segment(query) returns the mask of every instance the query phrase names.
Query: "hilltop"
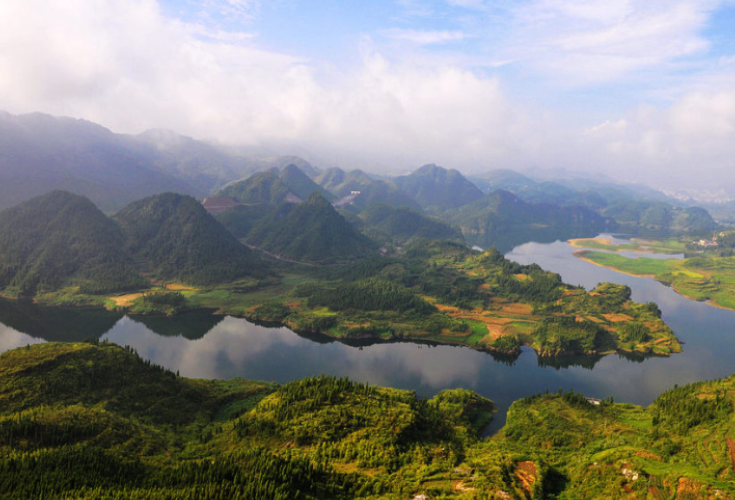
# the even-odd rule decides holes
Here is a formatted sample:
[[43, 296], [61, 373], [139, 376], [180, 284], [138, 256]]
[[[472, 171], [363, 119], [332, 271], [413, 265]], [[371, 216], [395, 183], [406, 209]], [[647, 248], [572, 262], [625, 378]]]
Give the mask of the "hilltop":
[[125, 250], [138, 261], [143, 263], [152, 277], [165, 280], [175, 280], [193, 284], [207, 284], [231, 282], [249, 276], [259, 276], [263, 274], [263, 263], [203, 209], [202, 205], [192, 197], [169, 193], [165, 193], [134, 202], [115, 214], [114, 219], [120, 226], [125, 237]]
[[377, 387], [325, 375], [281, 385], [235, 379], [227, 381], [186, 379], [142, 359], [135, 353], [112, 344], [40, 344], [0, 354], [0, 487], [9, 500], [30, 498], [129, 499], [266, 499], [386, 499], [415, 497], [467, 499], [498, 498], [518, 500], [530, 498], [732, 498], [735, 492], [735, 443], [728, 432], [735, 424], [735, 377], [678, 387], [665, 392], [648, 408], [602, 400], [591, 400], [574, 391], [539, 394], [515, 402], [509, 410], [506, 425], [491, 439], [479, 439], [494, 410], [492, 402], [464, 389], [444, 390], [429, 400], [417, 398], [413, 392]]
[[418, 204], [424, 209], [435, 212], [441, 212], [448, 209], [455, 208], [468, 204], [483, 197], [483, 193], [459, 172], [452, 169], [448, 170], [433, 164], [427, 164], [409, 175], [396, 178], [395, 182], [399, 188], [415, 199]]
[[63, 191], [52, 191], [42, 196], [34, 198], [0, 213], [0, 289], [5, 289], [12, 294], [29, 295], [73, 286], [83, 293], [106, 293], [137, 288], [145, 282], [135, 269], [130, 258], [122, 250], [125, 239], [119, 227], [86, 198]]
[[245, 238], [248, 243], [274, 254], [291, 260], [315, 263], [327, 263], [342, 262], [368, 256], [371, 253], [377, 254], [376, 245], [360, 233], [335, 210], [329, 202], [316, 190], [302, 203], [294, 205], [285, 204], [273, 213], [261, 219], [257, 225]]

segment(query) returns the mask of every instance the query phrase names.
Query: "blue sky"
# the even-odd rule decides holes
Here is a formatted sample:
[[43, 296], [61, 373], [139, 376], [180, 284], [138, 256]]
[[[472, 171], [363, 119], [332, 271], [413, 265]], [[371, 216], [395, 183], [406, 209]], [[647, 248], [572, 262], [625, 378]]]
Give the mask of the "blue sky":
[[735, 182], [731, 173], [735, 156], [735, 3], [731, 0], [529, 0], [506, 2], [487, 0], [345, 0], [4, 0], [0, 5], [0, 107], [14, 113], [37, 111], [80, 117], [101, 123], [117, 132], [137, 133], [149, 128], [168, 128], [199, 138], [263, 147], [278, 153], [301, 152], [319, 164], [401, 173], [431, 161], [472, 173], [495, 168], [564, 168], [607, 173], [625, 180], [716, 189]]

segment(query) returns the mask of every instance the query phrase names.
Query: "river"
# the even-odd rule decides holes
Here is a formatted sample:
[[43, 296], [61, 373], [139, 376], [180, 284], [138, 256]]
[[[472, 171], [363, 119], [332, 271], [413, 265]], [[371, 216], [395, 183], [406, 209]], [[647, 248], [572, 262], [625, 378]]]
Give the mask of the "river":
[[727, 376], [735, 372], [735, 312], [719, 309], [684, 298], [669, 288], [649, 278], [635, 278], [576, 259], [568, 242], [526, 243], [505, 254], [509, 259], [525, 264], [535, 262], [545, 269], [559, 273], [565, 282], [582, 285], [589, 289], [604, 281], [630, 285], [634, 301], [657, 301], [665, 320], [683, 343], [684, 352], [667, 357], [647, 357], [610, 355], [603, 357], [566, 357], [548, 361], [539, 360], [533, 351], [526, 348], [516, 359], [506, 359], [461, 347], [425, 345], [407, 342], [366, 345], [348, 345], [321, 337], [302, 337], [285, 328], [258, 326], [240, 318], [217, 316], [204, 311], [188, 313], [174, 318], [130, 316], [87, 308], [54, 308], [0, 300], [0, 352], [33, 343], [48, 341], [75, 341], [98, 338], [133, 347], [143, 357], [188, 377], [209, 378], [241, 377], [284, 383], [294, 379], [325, 373], [379, 385], [415, 390], [420, 396], [429, 397], [446, 388], [465, 387], [495, 401], [499, 411], [486, 434], [492, 434], [504, 424], [506, 411], [514, 400], [540, 392], [573, 389], [591, 397], [604, 398], [612, 395], [615, 401], [647, 405], [661, 392], [678, 384]]

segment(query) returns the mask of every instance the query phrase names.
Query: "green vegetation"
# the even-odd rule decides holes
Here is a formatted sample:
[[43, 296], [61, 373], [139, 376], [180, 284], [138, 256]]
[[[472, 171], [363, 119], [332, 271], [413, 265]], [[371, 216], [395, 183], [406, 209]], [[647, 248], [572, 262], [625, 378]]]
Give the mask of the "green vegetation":
[[150, 274], [154, 279], [179, 281], [196, 285], [232, 282], [247, 276], [264, 276], [263, 263], [210, 216], [194, 198], [172, 193], [165, 193], [134, 202], [116, 214], [113, 219], [119, 223], [126, 237], [126, 251], [136, 259], [145, 263]]
[[324, 375], [279, 385], [242, 380], [216, 381], [185, 379], [139, 358], [134, 352], [109, 343], [96, 344], [40, 344], [0, 354], [0, 490], [8, 500], [32, 498], [89, 499], [364, 499], [379, 500], [416, 497], [465, 499], [498, 498], [519, 500], [528, 498], [589, 499], [628, 498], [732, 498], [735, 494], [735, 442], [730, 434], [735, 422], [735, 377], [674, 388], [661, 395], [649, 408], [613, 403], [612, 397], [593, 404], [576, 391], [535, 395], [512, 404], [505, 427], [489, 440], [479, 439], [494, 410], [490, 401], [464, 389], [442, 391], [431, 400], [419, 399], [413, 392], [376, 387]]
[[[615, 253], [580, 250], [574, 253], [578, 257], [598, 265], [610, 268], [617, 271], [638, 276], [650, 276], [661, 282], [671, 286], [679, 293], [693, 300], [707, 301], [713, 305], [729, 309], [735, 309], [735, 257], [720, 257], [709, 255], [679, 259], [628, 258]], [[578, 241], [577, 246], [588, 245], [583, 241]]]
[[293, 164], [289, 164], [280, 172], [280, 179], [289, 189], [293, 193], [302, 200], [306, 200], [314, 191], [318, 192], [328, 200], [332, 200], [336, 197], [327, 190], [310, 179], [303, 171]]
[[348, 261], [378, 253], [373, 242], [355, 230], [331, 205], [320, 193], [314, 191], [305, 202], [295, 205], [284, 204], [270, 216], [264, 218], [245, 238], [248, 243], [283, 258], [296, 261], [322, 264]]
[[[535, 266], [523, 266], [510, 262], [495, 250], [477, 253], [458, 242], [427, 240], [416, 235], [449, 229], [409, 209], [375, 206], [365, 218], [387, 223], [397, 233], [410, 234], [409, 221], [417, 221], [410, 243], [398, 254], [379, 258], [376, 245], [352, 226], [316, 191], [305, 202], [263, 211], [244, 239], [261, 250], [269, 268], [205, 211], [194, 198], [170, 193], [139, 200], [117, 213], [112, 221], [92, 210], [92, 219], [117, 234], [110, 251], [119, 252], [128, 264], [139, 289], [116, 295], [93, 293], [106, 287], [93, 281], [84, 288], [76, 281], [62, 282], [53, 287], [43, 281], [46, 287], [36, 290], [37, 299], [56, 305], [95, 304], [139, 314], [161, 313], [171, 315], [204, 307], [257, 320], [281, 323], [297, 331], [316, 332], [339, 338], [411, 339], [463, 345], [477, 349], [508, 354], [518, 353], [521, 345], [532, 346], [542, 357], [569, 354], [602, 354], [617, 351], [664, 354], [681, 351], [676, 338], [653, 309], [629, 302], [629, 294], [605, 285], [592, 293], [562, 283], [559, 276]], [[92, 203], [74, 195], [52, 194], [49, 199], [72, 200], [71, 214], [85, 213]], [[60, 241], [53, 254], [64, 255], [79, 242], [82, 238]], [[252, 206], [228, 219], [239, 228]], [[84, 234], [96, 226], [88, 222], [75, 230]]]
[[663, 202], [625, 200], [608, 206], [601, 212], [603, 216], [612, 218], [617, 222], [619, 231], [651, 236], [665, 236], [673, 234], [710, 234], [719, 227], [705, 209], [697, 207], [689, 207], [683, 208], [675, 207]]
[[289, 195], [294, 196], [288, 187], [279, 177], [274, 171], [266, 171], [256, 173], [245, 179], [229, 184], [217, 193], [217, 196], [227, 197], [232, 198], [246, 205], [259, 204], [263, 204], [278, 205], [289, 200]]
[[630, 301], [630, 288], [604, 283], [591, 293], [563, 284], [558, 275], [544, 271], [536, 265], [524, 266], [511, 262], [494, 250], [482, 253], [472, 252], [461, 244], [422, 240], [408, 247], [402, 256], [364, 261], [337, 269], [324, 270], [280, 296], [280, 301], [289, 305], [288, 310], [280, 309], [270, 318], [264, 317], [260, 308], [243, 312], [244, 316], [282, 322], [297, 331], [318, 332], [341, 338], [413, 339], [465, 345], [477, 349], [508, 353], [518, 353], [521, 345], [528, 345], [544, 356], [568, 354], [598, 354], [619, 351], [633, 351], [666, 355], [681, 349], [673, 333], [661, 320], [656, 304], [637, 304]]
[[416, 210], [409, 207], [395, 207], [385, 204], [373, 204], [361, 213], [359, 217], [364, 226], [361, 230], [374, 240], [387, 243], [405, 244], [414, 238], [437, 239], [447, 239], [462, 240], [462, 235], [459, 230], [451, 227], [437, 218], [426, 216]]
[[686, 253], [690, 244], [686, 242], [687, 238], [669, 238], [661, 240], [655, 240], [635, 238], [630, 239], [628, 243], [613, 243], [612, 238], [581, 238], [568, 241], [572, 246], [584, 248], [617, 252], [624, 251], [639, 252], [644, 254], [649, 252], [669, 254]]
[[440, 213], [448, 209], [462, 206], [482, 198], [483, 194], [480, 190], [457, 171], [452, 169], [448, 170], [433, 164], [428, 164], [408, 175], [396, 178], [395, 182], [399, 188], [410, 196], [423, 208], [431, 212]]
[[510, 192], [497, 190], [472, 203], [445, 214], [446, 221], [460, 228], [466, 240], [482, 247], [497, 246], [499, 241], [517, 239], [517, 244], [546, 235], [552, 236], [551, 241], [560, 238], [567, 239], [574, 236], [599, 233], [607, 228], [607, 221], [591, 209], [578, 206], [569, 207], [556, 205], [526, 203]]
[[11, 295], [33, 295], [72, 286], [79, 293], [98, 294], [133, 289], [143, 286], [146, 282], [135, 270], [130, 259], [122, 250], [124, 238], [119, 228], [86, 198], [63, 191], [54, 191], [27, 201], [0, 213], [0, 289]]
[[468, 391], [448, 391], [431, 400], [418, 399], [412, 392], [378, 388], [331, 377], [306, 379], [281, 386], [235, 379], [228, 381], [187, 380], [142, 360], [134, 353], [113, 344], [43, 344], [0, 355], [0, 487], [4, 498], [128, 498], [243, 499], [390, 498], [419, 491], [427, 477], [450, 470], [461, 461], [466, 449], [477, 441], [493, 410], [492, 403]]

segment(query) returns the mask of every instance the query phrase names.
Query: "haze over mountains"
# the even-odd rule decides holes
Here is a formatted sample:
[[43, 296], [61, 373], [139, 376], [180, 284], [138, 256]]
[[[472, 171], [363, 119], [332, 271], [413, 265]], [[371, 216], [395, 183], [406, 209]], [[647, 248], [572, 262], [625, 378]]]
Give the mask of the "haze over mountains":
[[[193, 198], [157, 197], [121, 210], [126, 204], [168, 191], [201, 198], [212, 195], [232, 198], [241, 206], [219, 218], [234, 236], [251, 245], [292, 260], [316, 263], [336, 262], [369, 254], [380, 245], [400, 245], [415, 237], [464, 239], [467, 243], [483, 247], [498, 246], [503, 251], [523, 241], [591, 236], [605, 229], [652, 235], [711, 232], [718, 227], [706, 210], [690, 207], [651, 188], [565, 176], [554, 180], [534, 179], [514, 171], [494, 170], [469, 179], [457, 171], [430, 163], [407, 175], [379, 179], [361, 170], [319, 169], [300, 157], [288, 156], [255, 157], [166, 131], [150, 130], [137, 136], [119, 135], [91, 122], [38, 114], [15, 116], [5, 113], [0, 118], [0, 207], [6, 207], [58, 188], [89, 197], [103, 212], [112, 213], [132, 244], [125, 246], [129, 258], [147, 261], [153, 273], [168, 278], [178, 277], [193, 281], [222, 272], [212, 268], [197, 278], [193, 273], [193, 261], [233, 258], [237, 268], [251, 268], [249, 255], [234, 256], [244, 247], [209, 223]], [[199, 238], [206, 242], [221, 241], [221, 250], [199, 248], [201, 255], [181, 255], [182, 249]], [[160, 236], [178, 230], [174, 239]]]

